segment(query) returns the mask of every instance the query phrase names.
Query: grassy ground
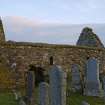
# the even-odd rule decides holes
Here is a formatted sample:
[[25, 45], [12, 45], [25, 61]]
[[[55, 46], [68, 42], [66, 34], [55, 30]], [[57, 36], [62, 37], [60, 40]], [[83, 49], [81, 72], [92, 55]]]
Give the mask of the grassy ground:
[[[86, 101], [87, 102], [91, 105], [105, 105], [105, 100], [101, 99], [102, 98], [92, 97], [82, 96], [82, 95], [75, 93], [77, 94], [72, 93], [70, 97], [67, 97], [67, 105], [81, 105], [82, 101]], [[14, 95], [13, 94], [9, 92], [4, 92], [6, 93], [0, 93], [0, 105], [18, 105], [14, 98]], [[38, 95], [39, 97], [38, 92], [38, 88], [37, 91], [35, 93], [35, 97], [37, 96], [37, 99], [36, 97], [35, 99], [36, 105], [40, 104], [39, 103], [38, 100], [39, 102], [38, 98], [39, 100]]]
[[[95, 97], [82, 96], [80, 93], [71, 93], [69, 98], [68, 96], [67, 99], [67, 104], [65, 105], [81, 105], [82, 101], [86, 101], [87, 102], [91, 105], [105, 105], [105, 100], [101, 98]], [[39, 94], [38, 93], [39, 89], [37, 89], [39, 88], [35, 89], [35, 99], [36, 105], [40, 104], [39, 103]]]
[[71, 96], [67, 98], [67, 105], [81, 105], [82, 101], [86, 101], [87, 102], [91, 105], [105, 105], [105, 100], [100, 98], [95, 97], [91, 97], [83, 96], [79, 94], [75, 93], [77, 94], [71, 94]]
[[17, 102], [16, 102], [13, 94], [9, 92], [1, 92], [0, 95], [0, 105], [17, 105]]

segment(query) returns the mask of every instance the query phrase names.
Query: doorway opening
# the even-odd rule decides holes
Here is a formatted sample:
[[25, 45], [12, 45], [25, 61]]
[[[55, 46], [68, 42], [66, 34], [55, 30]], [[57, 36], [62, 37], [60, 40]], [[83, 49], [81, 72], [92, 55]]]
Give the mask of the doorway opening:
[[30, 65], [30, 67], [29, 71], [34, 71], [35, 75], [35, 86], [38, 86], [40, 82], [44, 82], [45, 80], [45, 74], [44, 76], [45, 69], [39, 66], [37, 67], [33, 65]]

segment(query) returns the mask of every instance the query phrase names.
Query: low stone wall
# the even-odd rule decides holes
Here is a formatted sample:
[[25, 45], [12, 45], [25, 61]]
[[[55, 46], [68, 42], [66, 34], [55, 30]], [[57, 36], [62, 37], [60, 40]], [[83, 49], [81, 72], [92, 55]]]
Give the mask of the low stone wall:
[[53, 57], [53, 63], [59, 65], [67, 69], [64, 70], [70, 71], [71, 69], [71, 65], [75, 63], [81, 66], [81, 71], [84, 71], [84, 67], [83, 66], [87, 60], [89, 58], [93, 57], [97, 58], [100, 62], [102, 69], [100, 69], [100, 73], [101, 72], [105, 71], [105, 49], [98, 48], [84, 47], [64, 45], [57, 45], [37, 44], [28, 45], [24, 44], [23, 45], [18, 43], [14, 43], [10, 44], [9, 43], [5, 43], [5, 44], [0, 45], [0, 61], [4, 63], [10, 67], [15, 62], [17, 65], [17, 70], [20, 71], [27, 71], [30, 64], [34, 64], [34, 65], [42, 67], [48, 70], [50, 66], [50, 57]]
[[[7, 67], [8, 67], [10, 71], [14, 71], [14, 70], [19, 72], [22, 78], [20, 78], [20, 82], [22, 79], [24, 82], [24, 73], [29, 70], [29, 65], [31, 64], [37, 67], [41, 67], [42, 68], [47, 72], [51, 66], [51, 61], [50, 57], [52, 57], [52, 63], [58, 65], [62, 66], [63, 69], [68, 72], [68, 71], [71, 72], [71, 68], [73, 64], [75, 64], [79, 65], [80, 69], [81, 78], [84, 78], [85, 72], [85, 66], [87, 59], [91, 58], [92, 57], [96, 58], [100, 63], [100, 73], [105, 73], [105, 49], [100, 48], [86, 47], [75, 46], [65, 45], [59, 45], [43, 44], [19, 43], [13, 42], [15, 43], [5, 42], [7, 43], [2, 43], [0, 46], [0, 64], [2, 64]], [[16, 67], [14, 68], [13, 67], [14, 63]]]

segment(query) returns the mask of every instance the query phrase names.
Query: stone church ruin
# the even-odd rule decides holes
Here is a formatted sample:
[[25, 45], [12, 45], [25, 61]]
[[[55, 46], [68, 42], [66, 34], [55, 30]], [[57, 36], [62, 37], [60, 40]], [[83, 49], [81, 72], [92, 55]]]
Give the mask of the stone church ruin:
[[[38, 83], [43, 82], [47, 82], [45, 78], [49, 78], [49, 69], [50, 71], [53, 65], [57, 65], [61, 66], [62, 70], [64, 70], [67, 74], [67, 78], [69, 73], [70, 73], [71, 77], [71, 81], [70, 81], [72, 89], [76, 91], [81, 90], [83, 95], [90, 96], [99, 96], [100, 94], [100, 90], [104, 90], [105, 93], [105, 50], [104, 46], [101, 41], [91, 28], [85, 27], [82, 31], [76, 45], [72, 46], [73, 45], [56, 45], [52, 44], [34, 43], [22, 42], [6, 41], [5, 38], [5, 33], [3, 27], [2, 21], [0, 19], [0, 69], [1, 67], [0, 74], [0, 88], [9, 88], [7, 89], [26, 87], [26, 86], [31, 87], [30, 89], [26, 89], [26, 91], [30, 91], [30, 95], [29, 93], [28, 96], [32, 96], [33, 85], [32, 83], [37, 81]], [[51, 82], [52, 86], [56, 88], [51, 90], [54, 91], [60, 86], [55, 86], [53, 83], [54, 81], [57, 82], [57, 81], [53, 80], [53, 75], [52, 77], [50, 73], [52, 84]], [[35, 76], [35, 80], [31, 77], [32, 73], [33, 72]], [[58, 77], [54, 75], [55, 78], [61, 79], [63, 78]], [[53, 105], [54, 100], [52, 100], [52, 105]], [[60, 85], [66, 85], [64, 84], [57, 84]], [[56, 73], [53, 70], [52, 73]], [[30, 83], [30, 79], [32, 80]], [[57, 98], [61, 98], [63, 97], [59, 97]], [[65, 101], [61, 103], [65, 103]], [[44, 84], [41, 85], [45, 85], [45, 83]]]

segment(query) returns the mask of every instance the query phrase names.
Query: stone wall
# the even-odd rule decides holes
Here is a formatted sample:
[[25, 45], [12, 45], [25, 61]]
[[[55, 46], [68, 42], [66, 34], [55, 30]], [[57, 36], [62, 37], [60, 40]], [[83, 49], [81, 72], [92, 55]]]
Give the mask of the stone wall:
[[5, 65], [11, 67], [13, 63], [16, 63], [16, 68], [17, 70], [22, 72], [23, 71], [27, 71], [29, 69], [29, 65], [32, 64], [36, 66], [39, 66], [45, 69], [45, 70], [49, 70], [50, 64], [50, 57], [53, 57], [53, 63], [59, 65], [61, 65], [67, 71], [71, 71], [71, 65], [76, 63], [76, 64], [80, 65], [81, 69], [81, 70], [79, 71], [84, 72], [85, 68], [86, 67], [84, 67], [87, 60], [88, 59], [91, 57], [93, 57], [97, 58], [100, 62], [101, 67], [100, 69], [100, 73], [105, 72], [105, 49], [101, 48], [84, 47], [65, 45], [59, 45], [41, 44], [29, 44], [29, 45], [18, 43], [5, 43], [0, 45], [0, 59], [1, 63], [5, 63]]

